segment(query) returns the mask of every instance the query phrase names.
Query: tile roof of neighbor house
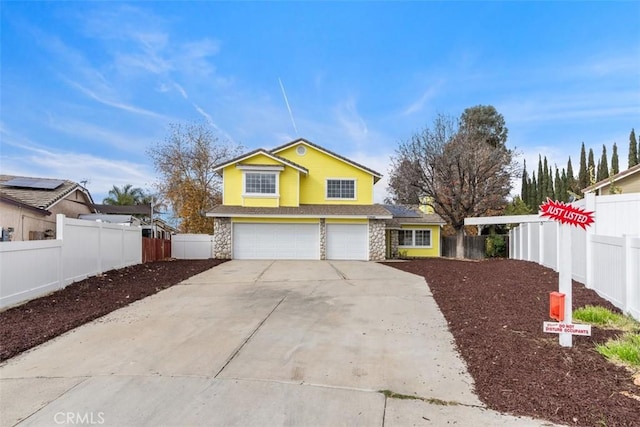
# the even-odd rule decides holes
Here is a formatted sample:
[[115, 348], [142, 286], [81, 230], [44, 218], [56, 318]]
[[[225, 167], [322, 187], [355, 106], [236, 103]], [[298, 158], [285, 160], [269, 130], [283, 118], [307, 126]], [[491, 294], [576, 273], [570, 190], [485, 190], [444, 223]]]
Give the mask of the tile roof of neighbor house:
[[45, 216], [51, 215], [51, 212], [45, 209], [35, 207], [27, 204], [9, 195], [4, 193], [0, 189], [0, 200], [6, 203], [27, 209], [35, 212]]
[[[40, 209], [48, 209], [62, 199], [77, 189], [85, 193], [90, 203], [93, 203], [89, 192], [79, 184], [68, 180], [58, 180], [43, 178], [22, 177], [9, 175], [0, 175], [0, 192], [29, 206]], [[4, 185], [4, 183], [16, 178], [20, 178], [34, 180], [41, 182], [62, 182], [57, 188], [51, 189], [28, 188]]]
[[640, 164], [636, 164], [638, 165], [633, 166], [610, 177], [600, 181], [591, 186], [587, 187], [582, 190], [582, 193], [589, 193], [604, 187], [623, 178], [627, 177], [636, 173], [640, 173]]
[[342, 160], [368, 172], [372, 174], [376, 179], [376, 183], [381, 177], [382, 179], [382, 174], [377, 172], [372, 169], [368, 168], [363, 165], [353, 161], [347, 158], [318, 145], [307, 140], [303, 138], [299, 138], [295, 140], [270, 150], [271, 153], [276, 153], [298, 143], [302, 142], [312, 147]]
[[288, 216], [295, 217], [332, 217], [336, 216], [345, 217], [372, 217], [376, 219], [392, 219], [392, 214], [380, 205], [301, 205], [298, 207], [280, 207], [276, 208], [231, 206], [218, 205], [205, 214], [210, 217], [253, 216], [267, 217], [271, 216], [284, 217]]
[[286, 164], [306, 174], [308, 174], [308, 169], [291, 161], [287, 159], [277, 155], [272, 152], [260, 148], [243, 154], [225, 162], [217, 165], [213, 165], [213, 170], [216, 171], [228, 166], [234, 163], [239, 162], [245, 159], [252, 157], [257, 154], [262, 154], [269, 157]]

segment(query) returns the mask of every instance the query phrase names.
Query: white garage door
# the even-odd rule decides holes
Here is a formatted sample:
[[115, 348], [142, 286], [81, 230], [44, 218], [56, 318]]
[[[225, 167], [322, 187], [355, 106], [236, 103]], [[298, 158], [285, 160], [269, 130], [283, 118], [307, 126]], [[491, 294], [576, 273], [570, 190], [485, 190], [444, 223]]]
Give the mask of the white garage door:
[[327, 251], [327, 259], [342, 260], [368, 260], [368, 224], [327, 224], [326, 229]]
[[319, 224], [289, 224], [243, 223], [233, 224], [233, 258], [238, 259], [319, 259]]

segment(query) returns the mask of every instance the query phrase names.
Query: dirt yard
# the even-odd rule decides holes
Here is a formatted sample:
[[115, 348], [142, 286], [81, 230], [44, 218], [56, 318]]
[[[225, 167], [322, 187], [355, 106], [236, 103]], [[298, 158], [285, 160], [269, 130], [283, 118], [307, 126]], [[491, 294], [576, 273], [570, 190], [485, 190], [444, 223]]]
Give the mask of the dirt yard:
[[[517, 415], [526, 415], [572, 426], [640, 426], [640, 387], [635, 385], [632, 373], [607, 361], [595, 351], [594, 343], [602, 343], [619, 332], [592, 327], [592, 337], [574, 336], [574, 346], [570, 348], [559, 347], [557, 334], [542, 333], [542, 321], [548, 321], [549, 292], [558, 290], [558, 275], [551, 270], [531, 262], [497, 259], [479, 261], [459, 261], [447, 259], [431, 259], [389, 264], [394, 267], [424, 276], [454, 335], [456, 344], [475, 381], [476, 390], [481, 400], [492, 409]], [[573, 286], [573, 308], [588, 305], [600, 305], [619, 311], [594, 292], [575, 282]]]

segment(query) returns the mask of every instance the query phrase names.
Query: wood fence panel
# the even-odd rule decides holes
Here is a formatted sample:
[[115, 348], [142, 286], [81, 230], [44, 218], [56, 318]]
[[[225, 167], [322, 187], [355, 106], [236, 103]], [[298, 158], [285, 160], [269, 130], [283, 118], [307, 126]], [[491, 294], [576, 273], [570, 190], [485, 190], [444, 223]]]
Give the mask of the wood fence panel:
[[171, 257], [171, 241], [169, 240], [152, 238], [142, 237], [142, 261], [143, 263], [161, 260]]

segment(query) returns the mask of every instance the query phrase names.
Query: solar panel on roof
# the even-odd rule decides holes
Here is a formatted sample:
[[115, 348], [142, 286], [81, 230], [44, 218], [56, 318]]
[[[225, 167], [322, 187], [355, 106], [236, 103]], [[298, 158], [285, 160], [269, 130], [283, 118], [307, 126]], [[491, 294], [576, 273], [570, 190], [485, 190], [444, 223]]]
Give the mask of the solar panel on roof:
[[383, 205], [385, 209], [387, 209], [394, 217], [413, 218], [417, 218], [421, 215], [409, 208], [403, 206], [397, 205]]
[[53, 190], [61, 186], [66, 181], [60, 180], [49, 179], [33, 178], [14, 178], [1, 184], [5, 186], [15, 187], [37, 189]]

